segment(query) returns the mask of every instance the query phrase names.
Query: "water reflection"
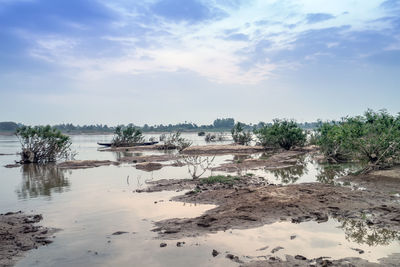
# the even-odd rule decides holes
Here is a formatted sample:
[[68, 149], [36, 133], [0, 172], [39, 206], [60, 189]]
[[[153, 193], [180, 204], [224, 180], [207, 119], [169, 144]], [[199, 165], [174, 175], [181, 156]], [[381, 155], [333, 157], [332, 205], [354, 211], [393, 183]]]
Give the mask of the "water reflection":
[[48, 165], [26, 164], [21, 167], [22, 173], [22, 179], [21, 186], [16, 191], [18, 198], [23, 199], [34, 198], [42, 196], [46, 196], [50, 197], [53, 192], [61, 193], [69, 190], [70, 184], [67, 177], [64, 176], [64, 171], [59, 169], [54, 165]]
[[369, 246], [385, 245], [389, 245], [392, 241], [400, 241], [400, 233], [396, 231], [385, 229], [378, 228], [373, 226], [369, 226], [365, 221], [357, 221], [348, 219], [346, 220], [338, 220], [341, 224], [340, 228], [344, 230], [346, 239], [351, 242], [355, 242], [359, 244], [365, 244]]
[[308, 173], [307, 164], [305, 157], [300, 157], [296, 165], [290, 167], [275, 169], [271, 169], [267, 171], [271, 173], [275, 176], [275, 177], [278, 181], [279, 179], [282, 184], [287, 184], [294, 183], [300, 179], [300, 178]]

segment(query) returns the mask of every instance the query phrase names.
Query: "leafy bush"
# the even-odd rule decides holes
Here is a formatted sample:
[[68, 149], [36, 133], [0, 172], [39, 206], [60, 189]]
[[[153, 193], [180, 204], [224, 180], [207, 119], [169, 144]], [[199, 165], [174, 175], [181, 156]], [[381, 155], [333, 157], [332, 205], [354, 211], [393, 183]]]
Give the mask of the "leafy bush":
[[141, 130], [136, 128], [132, 126], [129, 126], [125, 128], [120, 127], [122, 126], [117, 126], [115, 130], [114, 136], [112, 142], [113, 146], [132, 146], [136, 144], [144, 141], [144, 138]]
[[393, 116], [388, 113], [384, 110], [377, 112], [368, 109], [363, 116], [351, 117], [345, 118], [339, 123], [334, 124], [330, 123], [325, 123], [319, 128], [320, 136], [319, 143], [321, 150], [327, 157], [337, 161], [353, 159], [368, 163], [368, 165], [364, 171], [389, 167], [400, 162], [400, 114]]
[[21, 163], [44, 163], [55, 162], [60, 159], [66, 159], [73, 158], [74, 154], [71, 150], [71, 144], [70, 137], [63, 134], [58, 130], [49, 126], [38, 126], [32, 127], [28, 126], [24, 126], [16, 129], [16, 135], [20, 141], [22, 147], [21, 158]]
[[288, 150], [294, 146], [303, 146], [306, 141], [306, 135], [302, 129], [298, 127], [297, 123], [292, 120], [281, 120], [275, 119], [272, 125], [267, 125], [259, 129], [255, 130], [255, 132], [262, 146], [267, 147], [280, 147]]
[[245, 132], [244, 129], [244, 124], [243, 124], [239, 122], [235, 124], [231, 131], [232, 136], [235, 143], [242, 145], [249, 145], [252, 140], [252, 136], [251, 132]]
[[175, 149], [175, 148], [181, 151], [186, 148], [192, 145], [192, 142], [182, 137], [181, 136], [181, 132], [179, 131], [175, 133], [170, 133], [169, 135], [164, 137], [163, 140], [164, 143], [162, 147], [165, 149]]

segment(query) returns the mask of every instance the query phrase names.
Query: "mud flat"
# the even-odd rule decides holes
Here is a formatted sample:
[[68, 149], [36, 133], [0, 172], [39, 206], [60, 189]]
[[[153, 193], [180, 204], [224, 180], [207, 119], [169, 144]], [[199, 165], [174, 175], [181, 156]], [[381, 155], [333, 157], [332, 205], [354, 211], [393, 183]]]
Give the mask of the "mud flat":
[[196, 146], [192, 146], [187, 148], [182, 151], [183, 154], [208, 155], [213, 155], [234, 154], [250, 154], [259, 153], [265, 151], [265, 148], [261, 146], [247, 146], [241, 145], [229, 144], [227, 145], [216, 145]]
[[245, 159], [241, 161], [234, 161], [222, 164], [219, 166], [212, 169], [215, 171], [221, 171], [232, 172], [236, 171], [240, 169], [254, 169], [263, 167], [264, 168], [276, 169], [277, 168], [284, 168], [291, 167], [296, 165], [298, 161], [298, 157], [305, 154], [309, 152], [309, 150], [292, 150], [288, 151], [282, 151], [265, 158], [251, 158]]
[[82, 169], [98, 167], [103, 166], [115, 165], [119, 165], [121, 163], [117, 162], [108, 160], [74, 160], [72, 161], [67, 161], [57, 164], [58, 167], [62, 169]]
[[52, 242], [49, 238], [55, 231], [55, 229], [50, 229], [40, 226], [34, 225], [42, 220], [42, 215], [27, 215], [20, 212], [9, 212], [5, 214], [0, 214], [0, 266], [13, 266], [19, 259], [23, 257], [25, 252], [32, 249], [36, 249], [41, 246], [49, 244]]
[[123, 158], [119, 159], [119, 162], [134, 163], [153, 162], [161, 162], [177, 160], [181, 157], [180, 156], [175, 154], [163, 154], [161, 155], [149, 155], [139, 156], [125, 157], [121, 157]]
[[350, 257], [337, 260], [330, 260], [329, 257], [323, 257], [312, 259], [308, 259], [300, 255], [291, 256], [287, 255], [285, 260], [280, 259], [276, 257], [271, 257], [270, 259], [261, 261], [255, 261], [243, 264], [241, 267], [273, 267], [271, 266], [280, 267], [287, 267], [296, 266], [300, 267], [317, 266], [360, 266], [367, 267], [390, 266], [396, 267], [400, 261], [400, 254], [396, 253], [384, 258], [379, 259], [379, 263], [373, 263], [363, 259], [356, 257]]
[[[317, 183], [300, 184], [283, 186], [269, 185], [263, 185], [259, 183], [248, 184], [246, 180], [251, 178], [243, 177], [236, 183], [232, 185], [213, 185], [201, 184], [201, 178], [195, 190], [174, 198], [175, 201], [181, 201], [189, 203], [212, 204], [219, 205], [214, 209], [210, 210], [200, 217], [188, 219], [173, 219], [157, 222], [155, 231], [163, 238], [177, 238], [189, 236], [195, 236], [211, 232], [230, 229], [244, 229], [256, 227], [284, 220], [299, 223], [312, 220], [319, 222], [326, 222], [329, 217], [342, 218], [365, 221], [365, 214], [369, 214], [367, 224], [400, 232], [400, 205], [396, 200], [396, 196], [389, 196], [385, 193], [381, 193], [368, 191], [354, 190], [348, 187], [334, 186]], [[163, 187], [168, 190], [188, 187], [188, 181], [182, 181], [184, 185], [178, 183], [167, 185], [154, 185], [159, 189]]]

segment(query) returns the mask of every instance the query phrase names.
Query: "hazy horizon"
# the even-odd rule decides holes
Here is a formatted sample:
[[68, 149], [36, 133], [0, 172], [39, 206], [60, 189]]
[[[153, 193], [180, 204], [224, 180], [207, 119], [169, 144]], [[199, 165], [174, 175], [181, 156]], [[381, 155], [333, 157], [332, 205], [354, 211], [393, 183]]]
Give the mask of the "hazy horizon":
[[172, 124], [188, 121], [198, 124], [210, 124], [214, 119], [231, 117], [247, 123], [268, 122], [275, 118], [293, 118], [299, 122], [338, 119], [344, 116], [360, 115], [369, 108], [376, 110], [387, 109], [391, 114], [400, 112], [400, 0], [345, 1], [302, 1], [180, 0], [150, 0], [137, 2], [93, 0], [76, 0], [57, 2], [49, 0], [0, 0], [0, 121], [13, 121], [31, 125], [68, 123], [79, 124], [101, 124], [114, 125], [132, 123], [139, 125]]

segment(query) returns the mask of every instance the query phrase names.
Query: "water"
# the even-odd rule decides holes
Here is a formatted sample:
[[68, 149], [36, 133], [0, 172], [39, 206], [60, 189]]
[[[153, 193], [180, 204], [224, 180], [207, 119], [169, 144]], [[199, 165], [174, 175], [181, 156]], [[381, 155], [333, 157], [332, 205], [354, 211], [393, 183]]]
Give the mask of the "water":
[[[169, 218], [186, 218], [198, 216], [214, 206], [210, 205], [198, 205], [168, 201], [172, 197], [183, 192], [135, 193], [134, 191], [146, 186], [146, 181], [168, 178], [179, 179], [190, 178], [187, 167], [165, 167], [160, 170], [149, 172], [138, 170], [132, 165], [108, 166], [79, 170], [62, 171], [51, 165], [44, 167], [34, 165], [9, 169], [2, 167], [18, 159], [19, 142], [14, 136], [0, 136], [0, 153], [8, 153], [12, 155], [0, 156], [0, 212], [21, 210], [28, 213], [41, 213], [44, 218], [40, 224], [60, 229], [51, 245], [28, 252], [27, 257], [18, 262], [17, 266], [93, 266], [97, 265], [112, 266], [138, 265], [147, 266], [223, 266], [237, 264], [225, 258], [225, 252], [229, 251], [246, 261], [271, 254], [270, 250], [278, 245], [285, 248], [275, 254], [279, 256], [301, 254], [308, 257], [330, 256], [337, 258], [348, 256], [361, 257], [373, 261], [400, 250], [399, 233], [374, 229], [350, 221], [342, 222], [332, 219], [325, 223], [308, 222], [299, 224], [280, 222], [253, 229], [220, 232], [195, 238], [187, 238], [172, 241], [156, 239], [157, 235], [150, 230], [154, 228], [153, 222]], [[263, 177], [273, 183], [298, 183], [315, 181], [335, 183], [335, 178], [351, 170], [352, 166], [333, 167], [328, 165], [319, 165], [309, 157], [300, 157], [298, 166], [279, 170], [241, 170], [242, 172]], [[114, 160], [127, 155], [111, 152], [100, 152], [96, 143], [110, 141], [111, 135], [80, 135], [72, 137], [74, 149], [78, 152], [77, 159]], [[215, 157], [214, 165], [239, 159], [229, 155]], [[199, 137], [195, 134], [185, 134], [184, 137], [189, 138], [196, 144], [204, 145], [203, 137]], [[212, 249], [217, 249], [221, 254], [215, 258], [211, 256]], [[366, 252], [361, 255], [350, 248], [361, 248]], [[129, 233], [116, 236], [111, 234], [117, 231], [125, 231]], [[176, 246], [176, 241], [186, 241], [182, 248]], [[165, 248], [160, 248], [161, 241], [169, 245]], [[263, 251], [257, 250], [267, 245], [270, 249]], [[207, 171], [204, 176], [220, 173]], [[141, 154], [164, 153], [146, 151]], [[297, 235], [292, 241], [290, 235]], [[264, 156], [260, 154], [252, 157]]]

